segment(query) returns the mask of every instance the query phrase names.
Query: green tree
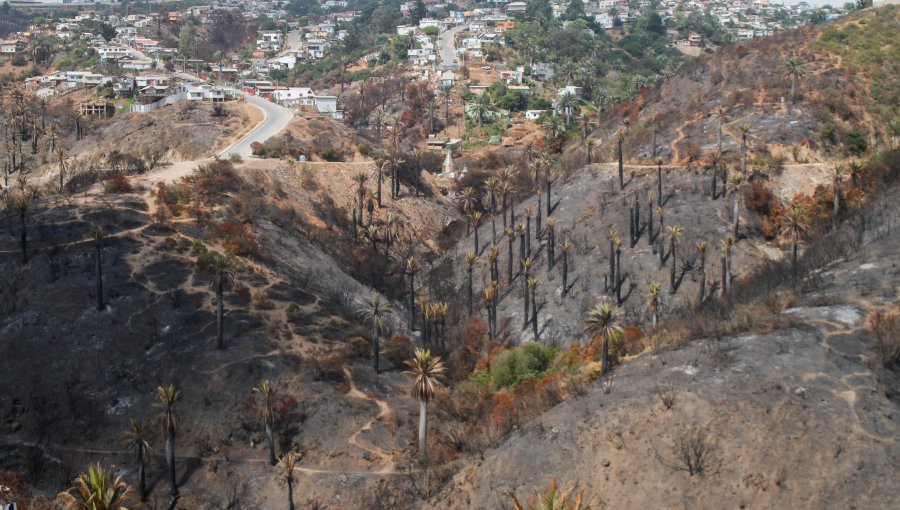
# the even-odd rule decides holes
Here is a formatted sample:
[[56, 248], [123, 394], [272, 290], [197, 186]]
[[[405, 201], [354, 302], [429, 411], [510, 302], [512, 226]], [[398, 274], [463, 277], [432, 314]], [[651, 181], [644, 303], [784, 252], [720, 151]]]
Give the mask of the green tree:
[[198, 41], [195, 27], [194, 27], [193, 23], [185, 22], [181, 27], [179, 34], [179, 44], [178, 49], [180, 54], [185, 58], [191, 59], [195, 56], [198, 46]]

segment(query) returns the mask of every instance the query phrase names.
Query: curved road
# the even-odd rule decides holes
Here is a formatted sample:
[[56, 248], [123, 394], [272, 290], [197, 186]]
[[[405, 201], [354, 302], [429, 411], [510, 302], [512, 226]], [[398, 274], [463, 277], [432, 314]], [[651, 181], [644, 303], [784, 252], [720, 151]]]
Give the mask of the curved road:
[[245, 159], [252, 157], [251, 144], [257, 141], [261, 143], [285, 129], [293, 117], [293, 111], [261, 98], [244, 93], [245, 101], [263, 111], [263, 121], [254, 128], [240, 140], [220, 152], [219, 157], [226, 158], [235, 153]]

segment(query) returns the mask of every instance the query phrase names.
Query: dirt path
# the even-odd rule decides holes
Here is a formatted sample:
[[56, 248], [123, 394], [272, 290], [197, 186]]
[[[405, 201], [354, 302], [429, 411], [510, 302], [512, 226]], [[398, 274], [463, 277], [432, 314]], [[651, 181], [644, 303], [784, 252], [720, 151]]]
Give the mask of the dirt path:
[[396, 473], [396, 465], [392, 459], [392, 454], [384, 450], [373, 445], [366, 445], [360, 441], [359, 436], [371, 428], [374, 423], [381, 420], [389, 414], [390, 408], [386, 402], [367, 395], [358, 389], [348, 368], [344, 367], [344, 373], [350, 387], [350, 389], [347, 395], [361, 400], [375, 403], [379, 407], [379, 412], [376, 416], [369, 420], [347, 439], [349, 443], [365, 451], [386, 462], [386, 466], [379, 472], [386, 473]]

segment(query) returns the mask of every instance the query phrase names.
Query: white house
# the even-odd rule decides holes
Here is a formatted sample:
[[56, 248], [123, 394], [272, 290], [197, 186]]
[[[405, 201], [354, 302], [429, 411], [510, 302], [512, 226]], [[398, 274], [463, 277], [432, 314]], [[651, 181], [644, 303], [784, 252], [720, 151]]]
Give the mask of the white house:
[[293, 69], [297, 62], [297, 58], [293, 56], [284, 56], [271, 59], [267, 62], [270, 69], [287, 70]]
[[126, 57], [130, 54], [130, 50], [126, 47], [114, 46], [109, 46], [105, 47], [97, 48], [98, 53], [101, 61], [106, 61], [109, 59], [116, 59]]
[[547, 110], [526, 110], [525, 115], [526, 119], [531, 120], [536, 120]]
[[307, 87], [291, 87], [289, 88], [280, 88], [275, 90], [272, 95], [273, 101], [287, 108], [297, 108], [307, 106], [315, 107], [318, 112], [330, 114], [334, 119], [342, 119], [342, 111], [338, 110], [337, 97], [335, 96], [316, 95], [312, 89]]
[[582, 87], [568, 85], [558, 89], [557, 94], [560, 98], [561, 97], [567, 94], [570, 94], [576, 98], [581, 99], [583, 91]]

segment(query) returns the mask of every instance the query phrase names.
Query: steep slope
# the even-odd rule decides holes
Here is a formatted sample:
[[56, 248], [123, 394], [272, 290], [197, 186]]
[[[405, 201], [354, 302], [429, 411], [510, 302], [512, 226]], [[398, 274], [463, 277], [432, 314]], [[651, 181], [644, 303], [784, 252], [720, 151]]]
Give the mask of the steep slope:
[[[898, 470], [898, 393], [900, 382], [897, 372], [882, 368], [878, 355], [867, 345], [873, 339], [864, 324], [873, 310], [896, 310], [900, 261], [899, 210], [895, 204], [900, 192], [896, 186], [866, 212], [864, 234], [858, 220], [822, 241], [822, 246], [840, 244], [851, 255], [811, 274], [802, 290], [775, 284], [781, 305], [769, 312], [760, 309], [746, 324], [759, 332], [732, 334], [646, 354], [618, 368], [611, 385], [592, 385], [585, 394], [559, 405], [462, 469], [440, 494], [419, 508], [505, 508], [511, 491], [524, 500], [556, 479], [566, 488], [574, 486], [592, 496], [591, 507], [664, 508], [893, 508], [900, 497], [895, 481]], [[690, 475], [680, 457], [684, 450], [675, 446], [696, 431], [688, 446], [699, 447], [708, 455], [702, 473]]]
[[[20, 263], [18, 218], [10, 207], [0, 227], [0, 339], [0, 356], [12, 362], [1, 373], [0, 416], [4, 417], [0, 467], [22, 470], [39, 489], [52, 493], [66, 488], [71, 472], [96, 461], [119, 466], [131, 481], [137, 465], [120, 441], [130, 418], [153, 419], [156, 386], [174, 384], [179, 392], [178, 477], [183, 490], [178, 508], [212, 508], [233, 498], [263, 509], [281, 505], [277, 471], [266, 464], [265, 441], [251, 390], [264, 378], [273, 380], [278, 392], [277, 446], [279, 454], [292, 449], [302, 455], [296, 471], [305, 475], [296, 487], [309, 499], [327, 501], [341, 495], [350, 507], [367, 507], [378, 484], [406, 483], [402, 475], [414, 437], [413, 402], [406, 395], [407, 378], [397, 370], [410, 355], [409, 341], [384, 339], [380, 375], [373, 374], [368, 330], [356, 311], [372, 293], [367, 257], [383, 260], [382, 246], [373, 256], [366, 241], [352, 243], [340, 205], [350, 195], [350, 177], [372, 165], [319, 163], [304, 167], [283, 164], [235, 169], [228, 162], [215, 162], [181, 181], [128, 192], [105, 193], [97, 185], [84, 195], [33, 199], [27, 214], [29, 263]], [[439, 232], [443, 224], [415, 221], [416, 217], [441, 218], [448, 213], [439, 200], [416, 199], [405, 189], [400, 200], [385, 199], [385, 209], [374, 214], [380, 227], [388, 210], [409, 220], [397, 228], [405, 237], [407, 228], [429, 238]], [[231, 254], [235, 285], [225, 292], [225, 349], [216, 349], [215, 296], [210, 269], [214, 252]], [[165, 442], [151, 423], [150, 483], [158, 506], [167, 500], [165, 468], [156, 454]], [[96, 311], [94, 243], [87, 234], [94, 225], [105, 231], [101, 250], [105, 303], [102, 311]], [[399, 243], [392, 248], [384, 280], [403, 262], [407, 248]], [[152, 174], [131, 181], [132, 185], [153, 180]]]

